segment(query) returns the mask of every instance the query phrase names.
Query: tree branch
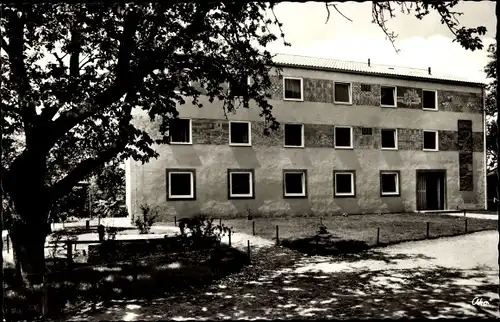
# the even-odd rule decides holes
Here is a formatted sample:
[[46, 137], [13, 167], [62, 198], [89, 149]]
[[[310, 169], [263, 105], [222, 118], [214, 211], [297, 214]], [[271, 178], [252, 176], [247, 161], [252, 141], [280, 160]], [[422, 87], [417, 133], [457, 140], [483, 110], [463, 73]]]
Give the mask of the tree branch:
[[127, 15], [124, 20], [124, 26], [119, 49], [117, 66], [115, 79], [112, 85], [95, 98], [91, 105], [83, 108], [75, 115], [73, 110], [60, 116], [53, 124], [51, 133], [46, 139], [44, 143], [46, 144], [45, 149], [50, 149], [60, 137], [76, 125], [98, 112], [99, 108], [108, 106], [122, 97], [132, 87], [141, 82], [144, 76], [149, 72], [147, 64], [151, 65], [151, 61], [146, 61], [144, 65], [139, 67], [135, 75], [130, 72], [130, 60], [132, 56], [132, 51], [134, 47], [134, 39], [138, 24], [138, 15], [133, 11], [128, 11]]
[[333, 7], [339, 14], [349, 21], [352, 22], [352, 20], [346, 16], [338, 9], [337, 4], [331, 4], [325, 3], [325, 6], [328, 14], [327, 17], [325, 24], [328, 23], [330, 16], [330, 12], [329, 7]]
[[[80, 58], [81, 46], [80, 31], [78, 30], [78, 26], [74, 26], [71, 31], [71, 36], [72, 34], [70, 49], [71, 47], [70, 53], [71, 51], [70, 64], [70, 76], [74, 78], [76, 78], [72, 81], [75, 82], [77, 77], [79, 76], [80, 67], [79, 69]], [[75, 22], [76, 25], [79, 22]]]
[[30, 133], [31, 121], [36, 115], [36, 110], [34, 105], [30, 102], [25, 101], [26, 94], [31, 90], [24, 60], [24, 30], [26, 19], [26, 12], [23, 12], [20, 18], [14, 10], [10, 10], [6, 10], [6, 15], [8, 19], [7, 28], [7, 34], [9, 38], [9, 47], [8, 45], [9, 58], [11, 67], [12, 79], [16, 85], [18, 94], [21, 102], [22, 115], [27, 137]]

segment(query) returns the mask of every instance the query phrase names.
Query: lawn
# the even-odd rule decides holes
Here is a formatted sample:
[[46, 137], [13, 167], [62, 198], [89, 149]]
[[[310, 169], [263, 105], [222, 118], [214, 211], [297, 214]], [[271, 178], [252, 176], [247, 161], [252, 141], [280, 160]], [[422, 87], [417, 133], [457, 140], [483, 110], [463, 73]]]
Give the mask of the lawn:
[[[318, 230], [321, 221], [327, 228], [328, 232], [340, 240], [352, 240], [361, 241], [370, 246], [375, 246], [377, 239], [377, 228], [380, 228], [379, 239], [379, 244], [390, 244], [405, 241], [425, 239], [427, 234], [427, 222], [429, 222], [429, 237], [433, 238], [463, 234], [465, 230], [465, 219], [461, 217], [431, 214], [379, 214], [371, 215], [329, 216], [321, 219], [317, 217], [262, 218], [255, 218], [255, 235], [265, 238], [275, 240], [276, 236], [276, 226], [279, 227], [279, 240], [289, 239], [294, 240], [313, 236]], [[497, 221], [484, 219], [467, 218], [467, 233], [473, 232], [497, 229]], [[239, 232], [253, 234], [252, 220], [244, 219], [222, 220], [224, 226], [233, 227], [233, 232]]]

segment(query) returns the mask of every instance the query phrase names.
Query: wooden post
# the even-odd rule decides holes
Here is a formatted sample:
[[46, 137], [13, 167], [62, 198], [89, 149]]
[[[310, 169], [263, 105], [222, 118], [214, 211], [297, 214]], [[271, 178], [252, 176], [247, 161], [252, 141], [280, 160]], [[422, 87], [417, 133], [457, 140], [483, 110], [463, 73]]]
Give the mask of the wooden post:
[[426, 238], [427, 240], [430, 236], [430, 222], [427, 222], [426, 225]]
[[96, 311], [97, 307], [98, 297], [98, 282], [94, 282], [93, 284], [94, 290], [94, 294], [92, 304], [92, 310], [95, 311]]
[[133, 277], [133, 282], [137, 282], [138, 275], [137, 272], [137, 261], [134, 257], [134, 259], [132, 259], [132, 267], [133, 273], [132, 271]]
[[379, 245], [380, 229], [381, 228], [377, 227], [377, 232], [376, 245]]
[[88, 231], [90, 228], [90, 220], [86, 220], [86, 230]]
[[66, 242], [67, 246], [67, 266], [68, 270], [71, 270], [72, 262], [72, 246], [70, 241], [68, 241]]
[[10, 253], [10, 237], [8, 233], [6, 236], [7, 252]]
[[247, 251], [248, 259], [248, 263], [251, 263], [251, 253], [250, 242], [248, 239], [247, 244]]
[[220, 218], [219, 222], [219, 226], [222, 231], [222, 219]]
[[174, 216], [174, 226], [177, 227], [177, 223], [176, 216]]
[[252, 221], [252, 231], [254, 237], [255, 235], [255, 221]]
[[464, 216], [465, 218], [466, 216], [466, 210], [465, 209], [463, 210]]
[[276, 244], [278, 247], [279, 243], [279, 227], [280, 226], [276, 225]]
[[466, 217], [465, 219], [465, 234], [469, 233], [468, 232], [468, 222]]
[[228, 233], [229, 243], [229, 247], [231, 247], [231, 229], [229, 229]]
[[48, 313], [48, 290], [46, 274], [44, 274], [43, 277], [43, 287], [42, 306], [42, 316], [45, 317]]

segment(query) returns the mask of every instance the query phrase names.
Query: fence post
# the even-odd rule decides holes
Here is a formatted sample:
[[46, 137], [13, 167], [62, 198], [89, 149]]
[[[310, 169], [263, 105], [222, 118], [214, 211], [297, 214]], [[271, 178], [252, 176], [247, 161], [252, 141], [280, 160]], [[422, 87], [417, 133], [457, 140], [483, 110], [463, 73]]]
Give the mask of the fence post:
[[466, 210], [465, 209], [463, 210], [464, 216], [465, 218], [466, 216]]
[[176, 216], [174, 216], [174, 226], [177, 227], [177, 223]]
[[6, 236], [7, 252], [10, 253], [10, 237], [8, 233]]
[[279, 243], [279, 227], [280, 226], [276, 225], [276, 244], [278, 247]]
[[465, 219], [465, 234], [469, 233], [468, 232], [468, 222], [466, 217]]
[[221, 232], [222, 230], [222, 220], [220, 217], [219, 221], [219, 225]]
[[132, 267], [133, 273], [132, 271], [133, 277], [133, 282], [137, 282], [137, 261], [134, 257], [134, 259], [132, 259]]
[[48, 290], [46, 274], [44, 272], [43, 279], [43, 287], [42, 306], [42, 316], [45, 317], [48, 313]]
[[94, 288], [94, 294], [92, 304], [92, 310], [95, 311], [96, 311], [97, 307], [98, 297], [98, 282], [94, 282], [93, 284]]
[[380, 229], [381, 228], [377, 227], [377, 232], [376, 245], [379, 245]]
[[88, 231], [90, 228], [90, 220], [86, 220], [86, 230]]
[[229, 229], [228, 232], [229, 243], [229, 247], [231, 247], [231, 229]]
[[66, 242], [67, 246], [67, 264], [68, 270], [71, 270], [72, 262], [72, 246], [70, 241], [68, 241]]
[[426, 238], [427, 240], [430, 236], [430, 222], [427, 222], [426, 225]]
[[250, 265], [251, 261], [251, 251], [250, 242], [248, 239], [247, 244], [247, 248], [248, 262]]
[[252, 221], [252, 231], [254, 237], [255, 235], [255, 221]]

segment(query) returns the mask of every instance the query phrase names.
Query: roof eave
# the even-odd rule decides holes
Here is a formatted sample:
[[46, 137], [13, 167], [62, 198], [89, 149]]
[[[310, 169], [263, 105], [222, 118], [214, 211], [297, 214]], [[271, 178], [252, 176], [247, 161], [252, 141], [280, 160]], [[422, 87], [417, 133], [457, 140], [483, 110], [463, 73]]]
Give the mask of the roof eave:
[[484, 88], [487, 85], [483, 83], [462, 81], [456, 80], [451, 80], [432, 78], [421, 77], [417, 76], [401, 75], [396, 75], [387, 73], [358, 71], [333, 68], [318, 67], [303, 65], [294, 64], [278, 63], [274, 63], [274, 67], [286, 67], [308, 69], [312, 70], [327, 71], [333, 71], [341, 73], [376, 76], [381, 76], [391, 78], [400, 79], [417, 80], [437, 83], [458, 85], [478, 87]]

